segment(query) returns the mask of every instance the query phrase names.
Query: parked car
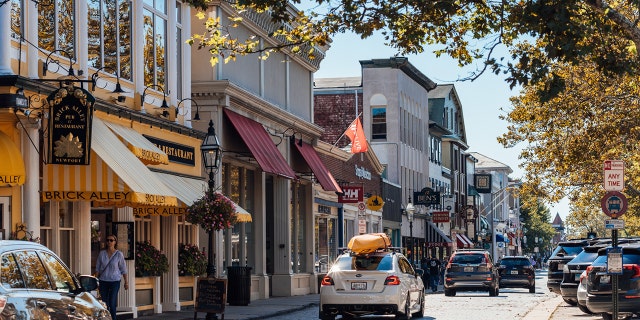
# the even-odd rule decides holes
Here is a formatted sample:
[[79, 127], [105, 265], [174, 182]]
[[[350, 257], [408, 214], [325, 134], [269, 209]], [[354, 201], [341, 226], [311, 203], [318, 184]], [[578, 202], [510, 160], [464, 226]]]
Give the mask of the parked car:
[[535, 270], [529, 258], [524, 256], [506, 256], [501, 259], [498, 267], [499, 281], [499, 288], [528, 288], [530, 293], [535, 293]]
[[577, 301], [577, 305], [581, 311], [587, 314], [593, 314], [593, 312], [586, 307], [587, 296], [586, 281], [587, 283], [586, 277], [587, 275], [586, 270], [581, 273], [579, 282], [578, 287], [576, 291]]
[[[583, 247], [589, 245], [589, 240], [583, 239], [559, 242], [548, 260], [548, 273], [547, 286], [550, 291], [555, 293], [561, 295], [560, 285], [561, 285], [563, 278], [563, 271], [564, 265], [571, 261], [573, 258], [581, 252]], [[570, 301], [564, 300], [569, 304], [575, 306], [577, 302], [569, 300]]]
[[577, 298], [577, 290], [582, 272], [586, 270], [598, 256], [598, 250], [607, 246], [605, 245], [597, 244], [590, 246], [585, 246], [582, 251], [578, 254], [570, 261], [563, 266], [563, 276], [560, 288], [561, 294], [564, 301], [571, 305], [575, 305], [578, 303]]
[[598, 256], [591, 265], [587, 269], [587, 296], [586, 305], [589, 310], [595, 313], [601, 313], [604, 320], [611, 320], [613, 311], [612, 294], [618, 294], [618, 315], [624, 317], [629, 317], [640, 312], [640, 305], [638, 302], [640, 298], [640, 244], [636, 243], [632, 243], [621, 246], [622, 254], [622, 274], [618, 276], [618, 292], [612, 292], [612, 279], [614, 276], [607, 271], [607, 252], [611, 247], [603, 248], [598, 251]]
[[111, 317], [104, 304], [96, 299], [90, 292], [98, 288], [98, 280], [93, 276], [82, 276], [76, 277], [60, 259], [57, 255], [44, 246], [34, 242], [13, 240], [0, 241], [0, 318], [5, 319], [82, 319], [109, 320]]
[[423, 273], [422, 269], [414, 269], [407, 258], [401, 253], [393, 249], [382, 249], [371, 253], [361, 254], [349, 251], [340, 255], [333, 264], [328, 273], [321, 281], [319, 313], [319, 319], [333, 319], [340, 314], [344, 318], [349, 318], [370, 315], [394, 315], [400, 319], [406, 319], [412, 316], [420, 318], [424, 316], [425, 290], [421, 277]]
[[491, 256], [488, 251], [481, 249], [464, 249], [455, 251], [450, 258], [444, 272], [444, 292], [446, 296], [455, 296], [457, 291], [488, 291], [490, 296], [499, 296], [499, 278], [497, 268], [494, 264]]

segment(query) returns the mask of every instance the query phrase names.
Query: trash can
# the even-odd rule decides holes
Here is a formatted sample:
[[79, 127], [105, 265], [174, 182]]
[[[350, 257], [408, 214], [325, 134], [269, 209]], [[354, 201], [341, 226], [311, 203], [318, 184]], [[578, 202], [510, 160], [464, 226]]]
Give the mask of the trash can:
[[233, 266], [228, 266], [227, 269], [228, 284], [227, 291], [227, 301], [229, 305], [244, 306], [248, 305], [250, 301], [251, 267]]

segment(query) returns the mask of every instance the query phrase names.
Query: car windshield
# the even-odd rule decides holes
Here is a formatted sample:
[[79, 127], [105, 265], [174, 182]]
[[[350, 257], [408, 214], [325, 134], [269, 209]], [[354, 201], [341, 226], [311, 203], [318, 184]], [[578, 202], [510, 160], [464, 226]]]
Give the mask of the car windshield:
[[574, 259], [570, 261], [571, 264], [588, 263], [593, 262], [597, 256], [599, 254], [596, 252], [592, 252], [582, 251], [581, 253], [577, 255]]
[[452, 263], [461, 264], [475, 264], [486, 263], [484, 255], [478, 254], [456, 254], [452, 259]]
[[372, 256], [344, 256], [338, 259], [338, 260], [333, 266], [332, 270], [377, 270], [381, 271], [392, 270], [392, 257], [389, 255], [383, 256], [377, 255]]
[[527, 266], [531, 265], [530, 261], [527, 259], [503, 259], [500, 264], [503, 266]]
[[583, 249], [583, 245], [570, 246], [566, 246], [560, 245], [553, 251], [552, 256], [556, 256], [560, 253], [564, 254], [566, 256], [571, 256], [579, 254]]
[[[640, 263], [640, 255], [634, 254], [623, 254], [622, 256], [623, 260], [623, 264], [636, 264]], [[606, 265], [607, 263], [607, 256], [606, 254], [604, 255], [599, 255], [595, 260], [592, 265]]]

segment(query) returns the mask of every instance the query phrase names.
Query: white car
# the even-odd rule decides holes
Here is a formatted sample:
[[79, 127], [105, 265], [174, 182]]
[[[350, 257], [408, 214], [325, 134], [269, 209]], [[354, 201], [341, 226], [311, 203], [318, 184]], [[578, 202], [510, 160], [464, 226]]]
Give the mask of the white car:
[[404, 255], [392, 249], [387, 249], [365, 254], [358, 254], [351, 252], [344, 253], [338, 257], [326, 276], [322, 279], [320, 293], [319, 318], [323, 320], [335, 319], [337, 315], [342, 315], [342, 319], [369, 315], [395, 315], [399, 319], [408, 319], [413, 316], [418, 317], [424, 317], [424, 308], [425, 290], [421, 277], [423, 273], [422, 269], [414, 269]]
[[581, 275], [580, 274], [580, 279], [579, 284], [577, 288], [577, 303], [580, 310], [587, 314], [594, 314], [587, 308], [586, 304], [587, 298], [587, 294], [586, 281], [587, 283], [586, 275], [586, 271], [583, 271]]

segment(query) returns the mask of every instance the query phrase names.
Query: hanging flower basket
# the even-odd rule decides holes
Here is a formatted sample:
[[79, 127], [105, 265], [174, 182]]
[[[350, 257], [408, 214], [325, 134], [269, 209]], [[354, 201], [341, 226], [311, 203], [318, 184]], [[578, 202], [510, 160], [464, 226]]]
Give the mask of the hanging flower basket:
[[207, 191], [203, 197], [197, 200], [190, 206], [187, 209], [186, 221], [200, 226], [207, 232], [218, 231], [229, 228], [238, 221], [235, 213], [236, 209], [234, 204], [230, 199], [218, 192]]
[[138, 241], [135, 246], [135, 277], [156, 276], [160, 276], [168, 271], [169, 268], [168, 259], [161, 251], [157, 249], [147, 241], [142, 242]]
[[179, 251], [178, 266], [179, 276], [199, 276], [205, 274], [208, 262], [205, 253], [196, 246], [191, 244], [179, 244]]

